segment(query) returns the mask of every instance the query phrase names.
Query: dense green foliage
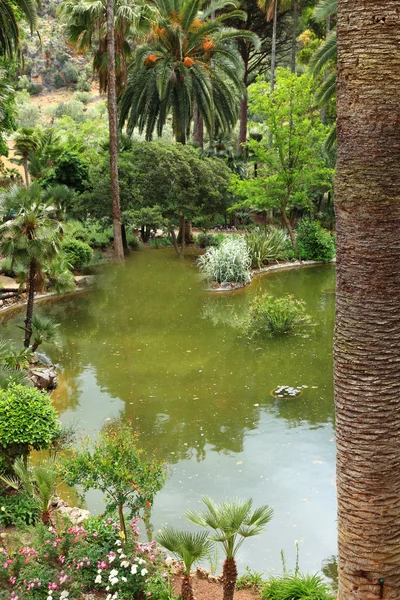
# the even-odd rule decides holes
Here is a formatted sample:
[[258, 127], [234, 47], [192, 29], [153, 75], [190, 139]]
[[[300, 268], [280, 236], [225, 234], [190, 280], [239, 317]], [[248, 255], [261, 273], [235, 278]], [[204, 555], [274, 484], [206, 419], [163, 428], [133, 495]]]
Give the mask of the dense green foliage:
[[72, 266], [74, 268], [83, 267], [90, 263], [93, 257], [93, 250], [88, 244], [77, 239], [67, 239], [63, 241], [62, 250], [67, 260]]
[[249, 337], [288, 333], [308, 323], [309, 319], [306, 313], [305, 303], [301, 300], [297, 300], [292, 296], [286, 296], [275, 298], [269, 295], [258, 295], [250, 304], [248, 317], [243, 324], [243, 331]]
[[327, 262], [333, 259], [335, 255], [335, 240], [332, 234], [324, 229], [318, 221], [312, 221], [304, 218], [299, 224], [296, 231], [297, 235], [297, 247], [300, 258], [306, 260], [314, 260]]
[[5, 460], [10, 468], [14, 461], [20, 455], [27, 456], [32, 449], [38, 450], [50, 448], [54, 439], [59, 432], [60, 427], [56, 412], [48, 395], [35, 389], [11, 383], [6, 390], [0, 390], [0, 456]]
[[99, 434], [98, 439], [94, 444], [88, 437], [80, 448], [75, 450], [63, 461], [62, 472], [63, 480], [70, 485], [81, 485], [84, 494], [90, 489], [98, 489], [106, 495], [106, 512], [112, 512], [118, 509], [121, 529], [126, 538], [126, 530], [123, 512], [123, 508], [129, 509], [129, 516], [135, 516], [152, 504], [154, 496], [163, 486], [165, 478], [165, 474], [162, 463], [153, 458], [147, 460], [145, 452], [138, 447], [139, 439], [138, 433], [133, 430], [131, 424], [117, 421], [104, 427]]
[[267, 582], [262, 593], [263, 600], [333, 600], [333, 595], [331, 594], [327, 585], [320, 576], [303, 575], [297, 574], [295, 575], [286, 575], [280, 578], [274, 578]]
[[287, 236], [283, 230], [276, 228], [271, 228], [265, 232], [262, 231], [254, 232], [247, 234], [245, 238], [247, 247], [250, 253], [252, 268], [261, 268], [266, 264], [287, 258]]

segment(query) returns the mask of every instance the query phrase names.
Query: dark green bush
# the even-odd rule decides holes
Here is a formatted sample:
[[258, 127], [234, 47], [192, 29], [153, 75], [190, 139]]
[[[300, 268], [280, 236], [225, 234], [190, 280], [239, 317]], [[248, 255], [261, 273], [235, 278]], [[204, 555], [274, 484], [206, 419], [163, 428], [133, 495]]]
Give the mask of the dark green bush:
[[44, 392], [18, 384], [11, 383], [6, 390], [0, 390], [0, 457], [7, 461], [10, 471], [15, 458], [22, 455], [27, 456], [31, 449], [39, 450], [49, 448], [60, 429], [56, 411], [53, 406], [50, 397]]
[[334, 600], [333, 595], [329, 591], [328, 587], [318, 575], [288, 575], [278, 578], [273, 578], [266, 584], [262, 593], [263, 600]]
[[333, 259], [335, 255], [335, 241], [333, 235], [322, 227], [318, 221], [311, 221], [307, 219], [300, 221], [300, 222], [297, 228], [297, 246], [299, 257], [304, 260], [314, 260], [327, 262]]
[[40, 512], [39, 504], [35, 501], [33, 497], [23, 493], [17, 493], [9, 495], [4, 494], [0, 495], [0, 525], [4, 527], [13, 525], [19, 527], [26, 525], [34, 525], [39, 520]]
[[201, 232], [197, 237], [197, 241], [198, 245], [202, 248], [213, 247], [218, 246], [221, 242], [219, 238], [220, 237], [210, 233]]
[[83, 267], [90, 263], [93, 257], [93, 251], [91, 247], [86, 243], [76, 239], [66, 239], [63, 243], [63, 251], [66, 257], [67, 261], [71, 264], [73, 268]]

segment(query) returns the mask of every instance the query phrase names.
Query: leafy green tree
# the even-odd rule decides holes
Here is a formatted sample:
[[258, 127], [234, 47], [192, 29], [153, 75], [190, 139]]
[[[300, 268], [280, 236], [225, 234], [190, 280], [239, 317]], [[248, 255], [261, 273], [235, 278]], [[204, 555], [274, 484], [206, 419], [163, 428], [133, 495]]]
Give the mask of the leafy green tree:
[[32, 318], [33, 314], [35, 289], [43, 285], [43, 266], [48, 262], [55, 259], [61, 250], [62, 229], [58, 220], [51, 217], [51, 202], [44, 199], [42, 189], [38, 183], [34, 182], [29, 188], [23, 188], [15, 185], [0, 197], [0, 216], [5, 220], [0, 227], [0, 250], [1, 254], [10, 258], [12, 262], [23, 266], [28, 273], [27, 280], [27, 305], [25, 323], [25, 336], [24, 343], [25, 347], [29, 347], [32, 333]]
[[181, 594], [182, 600], [194, 600], [194, 595], [190, 576], [193, 565], [209, 555], [212, 548], [212, 542], [208, 538], [208, 532], [194, 533], [186, 532], [177, 530], [171, 527], [167, 527], [157, 534], [156, 539], [158, 543], [171, 552], [183, 563], [183, 574], [181, 588]]
[[8, 156], [8, 149], [6, 141], [3, 137], [16, 129], [15, 116], [15, 105], [14, 90], [10, 84], [12, 79], [12, 74], [10, 69], [7, 69], [7, 72], [0, 70], [0, 156]]
[[252, 499], [242, 500], [236, 499], [228, 500], [216, 505], [208, 496], [201, 498], [207, 509], [203, 511], [188, 511], [185, 516], [195, 524], [212, 529], [215, 533], [210, 536], [211, 540], [221, 543], [226, 557], [223, 568], [223, 600], [233, 600], [237, 577], [237, 569], [235, 559], [237, 552], [246, 538], [255, 536], [264, 532], [266, 524], [270, 521], [273, 515], [273, 509], [266, 505], [260, 507], [252, 511]]
[[186, 144], [195, 105], [207, 129], [211, 140], [215, 133], [223, 133], [232, 129], [237, 121], [239, 100], [244, 88], [241, 76], [242, 64], [233, 42], [237, 40], [250, 40], [258, 46], [258, 38], [253, 32], [223, 26], [225, 20], [235, 18], [245, 18], [245, 13], [237, 10], [219, 13], [215, 18], [214, 11], [235, 6], [236, 2], [229, 0], [209, 3], [204, 0], [154, 0], [159, 16], [144, 44], [137, 49], [127, 86], [120, 102], [120, 121], [131, 132], [137, 127], [146, 133], [146, 139], [150, 140], [155, 130], [161, 135], [168, 117], [172, 112], [172, 124], [176, 141]]
[[262, 210], [277, 209], [288, 232], [294, 249], [296, 248], [295, 238], [290, 221], [290, 210], [295, 207], [305, 207], [312, 211], [312, 195], [331, 189], [333, 172], [328, 166], [323, 151], [323, 146], [326, 136], [326, 128], [321, 124], [318, 112], [315, 108], [311, 78], [307, 75], [298, 76], [285, 69], [278, 69], [275, 90], [270, 94], [267, 82], [259, 80], [250, 88], [250, 101], [253, 113], [262, 123], [259, 127], [265, 134], [261, 140], [250, 140], [249, 145], [260, 166], [257, 178], [242, 180], [236, 179], [232, 185], [236, 194], [244, 198], [242, 206], [251, 206]]
[[163, 486], [165, 479], [165, 473], [162, 463], [154, 458], [147, 460], [145, 452], [138, 447], [139, 441], [139, 434], [132, 429], [132, 423], [116, 421], [102, 428], [95, 443], [90, 438], [86, 439], [80, 449], [74, 450], [63, 462], [61, 473], [63, 480], [69, 485], [81, 485], [84, 494], [90, 489], [98, 489], [106, 495], [106, 511], [118, 511], [122, 536], [125, 540], [127, 536], [124, 514], [124, 508], [129, 509], [130, 516], [135, 516], [152, 504], [154, 496]]
[[42, 450], [50, 448], [53, 441], [60, 432], [60, 426], [56, 411], [48, 394], [33, 388], [29, 388], [20, 384], [11, 383], [6, 390], [0, 389], [0, 456], [5, 460], [11, 473], [14, 460], [20, 456], [26, 460], [31, 450]]
[[44, 185], [59, 184], [65, 185], [78, 191], [82, 191], [86, 188], [89, 177], [89, 166], [86, 160], [77, 151], [69, 150], [65, 150], [57, 159], [53, 168], [43, 180]]

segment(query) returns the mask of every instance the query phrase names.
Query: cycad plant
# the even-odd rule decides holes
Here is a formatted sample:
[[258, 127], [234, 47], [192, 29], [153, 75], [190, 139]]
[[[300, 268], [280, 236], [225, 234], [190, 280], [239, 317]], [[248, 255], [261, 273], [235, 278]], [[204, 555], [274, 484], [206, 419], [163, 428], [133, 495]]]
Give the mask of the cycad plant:
[[211, 139], [215, 133], [222, 134], [232, 129], [237, 120], [239, 100], [244, 91], [241, 74], [242, 63], [235, 46], [235, 40], [249, 40], [258, 45], [258, 38], [253, 32], [224, 26], [224, 20], [235, 18], [245, 19], [245, 12], [234, 9], [239, 3], [235, 0], [217, 0], [210, 3], [205, 0], [153, 0], [159, 16], [144, 44], [137, 49], [135, 59], [131, 69], [126, 90], [120, 101], [120, 125], [126, 124], [129, 133], [138, 126], [140, 132], [144, 131], [148, 140], [152, 137], [154, 130], [161, 135], [168, 116], [172, 113], [172, 127], [177, 142], [186, 143], [195, 108], [203, 120]]
[[194, 600], [194, 595], [190, 575], [192, 566], [210, 554], [212, 547], [212, 542], [209, 538], [207, 532], [194, 533], [177, 530], [171, 527], [167, 527], [155, 537], [158, 543], [175, 555], [176, 558], [182, 562], [183, 574], [181, 592], [182, 600]]
[[265, 505], [252, 510], [253, 499], [244, 500], [238, 499], [228, 499], [219, 504], [214, 503], [208, 496], [201, 499], [207, 508], [203, 511], [187, 511], [186, 516], [190, 521], [203, 527], [211, 528], [215, 533], [210, 536], [211, 540], [221, 543], [225, 554], [225, 559], [223, 569], [223, 600], [233, 600], [237, 577], [237, 570], [235, 556], [245, 539], [264, 533], [266, 524], [272, 519], [273, 509]]
[[41, 520], [47, 525], [50, 521], [50, 515], [51, 501], [55, 493], [57, 477], [57, 472], [54, 466], [54, 461], [50, 460], [33, 466], [28, 466], [22, 456], [14, 460], [13, 469], [15, 476], [10, 476], [0, 475], [0, 479], [8, 486], [16, 490], [23, 491], [34, 499], [38, 503], [41, 514]]
[[32, 321], [35, 289], [37, 286], [42, 287], [44, 277], [43, 268], [46, 263], [55, 259], [61, 250], [62, 232], [60, 223], [52, 215], [52, 206], [44, 200], [41, 187], [36, 181], [28, 188], [15, 186], [0, 196], [0, 216], [4, 222], [0, 225], [0, 253], [12, 259], [16, 264], [23, 265], [27, 271], [27, 306], [25, 322], [25, 337], [24, 342], [25, 348], [29, 347], [32, 334]]

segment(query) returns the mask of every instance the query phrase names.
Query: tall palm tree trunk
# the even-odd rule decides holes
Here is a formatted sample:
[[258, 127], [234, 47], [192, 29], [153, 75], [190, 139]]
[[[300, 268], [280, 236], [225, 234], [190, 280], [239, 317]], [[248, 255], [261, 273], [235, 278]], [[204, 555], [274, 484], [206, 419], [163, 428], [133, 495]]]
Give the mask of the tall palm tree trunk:
[[27, 305], [25, 321], [25, 328], [24, 347], [29, 349], [32, 332], [32, 321], [34, 306], [35, 280], [37, 269], [35, 260], [31, 260], [29, 267], [28, 285], [27, 294]]
[[[326, 20], [326, 37], [327, 37], [330, 31], [331, 27], [331, 18], [329, 15]], [[321, 121], [324, 125], [326, 122], [326, 108], [324, 105], [321, 109]], [[324, 70], [323, 77], [324, 83], [327, 79], [328, 75], [328, 69], [326, 68]]]
[[108, 69], [107, 79], [108, 105], [110, 144], [110, 170], [114, 240], [114, 250], [115, 258], [119, 260], [123, 259], [124, 255], [121, 225], [120, 195], [118, 169], [118, 126], [117, 111], [116, 88], [115, 59], [115, 42], [114, 19], [114, 0], [107, 0], [107, 47]]
[[298, 0], [293, 0], [293, 5], [292, 9], [293, 15], [292, 43], [291, 52], [291, 72], [294, 73], [296, 72], [297, 47], [297, 39], [298, 17]]
[[200, 114], [197, 103], [195, 103], [194, 108], [194, 114], [193, 119], [194, 123], [193, 130], [193, 141], [199, 144], [199, 146], [202, 150], [204, 147], [204, 123], [203, 119]]
[[400, 149], [400, 53], [399, 48], [400, 0], [338, 0], [338, 69], [337, 92], [338, 118], [338, 156], [335, 197], [337, 224], [337, 308], [335, 342], [335, 393], [337, 436], [337, 475], [339, 554], [339, 600], [398, 600], [400, 596], [400, 248], [400, 182], [399, 171]]
[[193, 589], [190, 577], [186, 575], [182, 577], [181, 594], [182, 600], [194, 600], [194, 596]]
[[274, 89], [275, 83], [276, 57], [277, 33], [277, 26], [278, 4], [278, 0], [274, 0], [273, 26], [272, 40], [271, 57], [271, 66], [270, 85], [271, 93]]

